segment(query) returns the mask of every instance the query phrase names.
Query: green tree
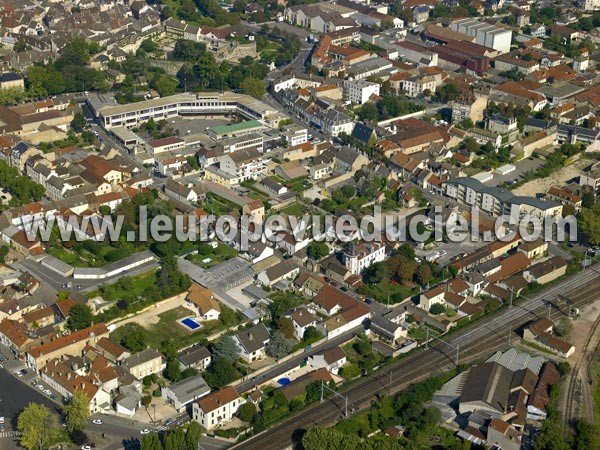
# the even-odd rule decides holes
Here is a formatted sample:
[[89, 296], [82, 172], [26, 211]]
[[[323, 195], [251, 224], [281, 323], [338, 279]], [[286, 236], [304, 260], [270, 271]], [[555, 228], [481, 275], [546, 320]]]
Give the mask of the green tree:
[[595, 197], [594, 193], [588, 191], [583, 194], [582, 199], [582, 207], [585, 208], [593, 208], [595, 204]]
[[360, 369], [357, 364], [351, 363], [350, 364], [346, 364], [341, 370], [341, 374], [346, 380], [352, 379], [360, 375]]
[[85, 429], [90, 415], [90, 400], [84, 392], [80, 391], [75, 391], [69, 402], [64, 406], [63, 411], [65, 421], [70, 432], [77, 430], [81, 431]]
[[396, 271], [396, 277], [403, 282], [412, 280], [417, 268], [417, 263], [413, 258], [412, 260], [404, 257], [399, 257], [400, 263]]
[[418, 267], [415, 276], [417, 280], [420, 285], [425, 285], [431, 281], [432, 277], [432, 272], [430, 266], [426, 262], [422, 262]]
[[275, 331], [272, 335], [270, 340], [267, 345], [265, 349], [267, 354], [277, 359], [281, 358], [287, 355], [291, 350], [291, 346], [283, 334], [279, 331]]
[[319, 260], [325, 257], [329, 254], [329, 246], [325, 242], [321, 242], [313, 241], [308, 245], [307, 250], [307, 256], [315, 260]]
[[21, 41], [17, 41], [13, 46], [13, 50], [16, 54], [17, 53], [23, 52], [29, 50], [30, 47], [28, 45]]
[[157, 432], [152, 432], [141, 437], [140, 446], [140, 450], [163, 450], [163, 447]]
[[86, 304], [75, 304], [70, 310], [66, 325], [67, 328], [72, 331], [76, 331], [84, 329], [92, 325], [93, 319], [93, 314], [91, 308]]
[[248, 77], [243, 80], [240, 85], [240, 89], [243, 94], [249, 95], [258, 99], [261, 99], [264, 95], [266, 91], [265, 82], [262, 80], [251, 77]]
[[129, 350], [134, 353], [144, 350], [146, 347], [146, 338], [144, 330], [139, 326], [134, 328], [131, 332], [124, 336], [121, 340], [121, 345], [122, 345]]
[[290, 339], [294, 337], [295, 329], [291, 319], [288, 317], [281, 317], [277, 319], [277, 327], [280, 332], [284, 335], [286, 339]]
[[181, 373], [180, 364], [178, 360], [174, 358], [172, 358], [167, 361], [166, 367], [164, 371], [164, 377], [172, 382], [178, 382], [181, 378]]
[[332, 428], [326, 428], [318, 425], [309, 428], [302, 438], [302, 445], [305, 450], [333, 450], [337, 449], [352, 450], [357, 450], [365, 447], [358, 436], [354, 435], [355, 434], [344, 433]]
[[185, 434], [183, 428], [175, 428], [168, 431], [165, 436], [164, 441], [164, 450], [181, 450], [185, 448]]
[[583, 208], [578, 216], [578, 227], [584, 232], [585, 236], [590, 243], [596, 245], [600, 244], [600, 204], [596, 204], [593, 208]]
[[199, 423], [195, 421], [191, 421], [186, 431], [185, 440], [185, 450], [198, 450], [198, 445], [200, 441], [203, 430]]
[[239, 418], [244, 421], [248, 422], [252, 421], [253, 417], [257, 412], [257, 408], [252, 402], [248, 401], [245, 403], [239, 408], [238, 413]]
[[305, 329], [303, 336], [303, 340], [306, 341], [316, 339], [320, 337], [321, 337], [321, 335], [318, 331], [316, 327], [312, 326], [310, 326]]
[[446, 309], [445, 308], [442, 304], [435, 303], [437, 304], [433, 304], [429, 309], [429, 312], [434, 315], [436, 315], [444, 313]]
[[377, 122], [379, 119], [379, 114], [377, 106], [373, 102], [369, 101], [364, 104], [359, 108], [358, 113], [359, 118], [363, 121], [367, 122]]
[[237, 323], [237, 321], [238, 321], [236, 312], [229, 308], [223, 305], [221, 307], [221, 314], [219, 315], [219, 319], [223, 324], [227, 326], [231, 326]]
[[148, 38], [143, 41], [142, 42], [140, 46], [144, 51], [148, 53], [156, 51], [158, 48], [157, 44], [151, 39]]
[[240, 375], [232, 361], [220, 358], [215, 360], [203, 374], [206, 381], [213, 389], [218, 389], [228, 384], [237, 379]]
[[73, 130], [78, 133], [82, 132], [85, 127], [87, 123], [85, 118], [83, 114], [79, 112], [76, 112], [73, 119], [70, 125]]
[[152, 84], [153, 86], [159, 93], [162, 97], [166, 96], [170, 96], [174, 94], [179, 83], [178, 80], [174, 79], [169, 76], [165, 75], [159, 75], [156, 79]]
[[8, 254], [10, 250], [10, 248], [6, 245], [1, 245], [0, 248], [0, 263], [3, 263], [3, 265], [6, 261], [6, 257]]
[[221, 359], [232, 362], [236, 361], [239, 357], [240, 350], [235, 343], [234, 339], [228, 335], [224, 335], [219, 341], [214, 344], [213, 349], [213, 354], [215, 359]]
[[0, 90], [0, 105], [7, 106], [16, 104], [22, 101], [26, 97], [25, 92], [22, 88], [18, 87], [13, 87], [11, 88], [4, 88]]
[[59, 429], [57, 416], [50, 411], [45, 405], [37, 403], [30, 403], [19, 415], [17, 421], [17, 430], [21, 433], [20, 440], [20, 445], [29, 450], [43, 450], [49, 447], [50, 444], [57, 434]]

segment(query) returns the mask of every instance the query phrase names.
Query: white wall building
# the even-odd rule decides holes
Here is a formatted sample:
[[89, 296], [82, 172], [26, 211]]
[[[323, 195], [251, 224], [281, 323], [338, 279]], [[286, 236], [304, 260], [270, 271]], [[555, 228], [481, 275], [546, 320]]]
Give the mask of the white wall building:
[[351, 273], [356, 275], [362, 273], [363, 270], [376, 262], [382, 262], [385, 258], [385, 245], [374, 243], [366, 243], [354, 244], [352, 243], [347, 251], [344, 252], [343, 256], [343, 260], [346, 267]]
[[234, 387], [227, 386], [201, 399], [193, 404], [192, 414], [192, 418], [207, 430], [211, 430], [221, 425], [229, 422], [234, 416], [239, 408], [244, 402], [243, 398], [238, 394]]
[[344, 80], [344, 99], [355, 104], [363, 104], [367, 102], [373, 94], [374, 95], [379, 96], [380, 92], [380, 84], [375, 83], [360, 79], [355, 81], [351, 80]]
[[477, 44], [497, 50], [503, 53], [509, 53], [512, 36], [512, 31], [495, 25], [486, 23], [472, 18], [466, 18], [455, 21], [451, 23], [451, 29], [467, 35], [475, 37]]

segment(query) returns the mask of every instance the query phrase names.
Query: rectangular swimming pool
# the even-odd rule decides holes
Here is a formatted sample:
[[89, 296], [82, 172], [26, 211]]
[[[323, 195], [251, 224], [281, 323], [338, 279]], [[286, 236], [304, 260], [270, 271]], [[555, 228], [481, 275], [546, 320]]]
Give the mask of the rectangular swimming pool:
[[181, 320], [181, 323], [187, 327], [192, 330], [196, 330], [196, 329], [200, 328], [201, 325], [197, 323], [194, 319], [190, 318], [186, 318]]

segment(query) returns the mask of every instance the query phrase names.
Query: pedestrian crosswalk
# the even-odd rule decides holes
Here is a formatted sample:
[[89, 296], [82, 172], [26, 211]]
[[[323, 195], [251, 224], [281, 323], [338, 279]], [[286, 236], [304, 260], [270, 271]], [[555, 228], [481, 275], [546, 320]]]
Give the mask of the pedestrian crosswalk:
[[0, 439], [3, 438], [14, 438], [19, 436], [19, 432], [18, 431], [10, 430], [8, 431], [4, 431], [0, 432]]

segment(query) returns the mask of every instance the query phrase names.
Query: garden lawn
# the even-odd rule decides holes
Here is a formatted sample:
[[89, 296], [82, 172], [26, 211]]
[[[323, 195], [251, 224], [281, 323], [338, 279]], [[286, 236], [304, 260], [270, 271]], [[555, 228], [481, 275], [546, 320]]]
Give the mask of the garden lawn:
[[126, 290], [122, 288], [118, 282], [110, 285], [104, 286], [102, 290], [97, 290], [87, 294], [88, 298], [93, 298], [100, 295], [107, 301], [118, 300], [122, 298], [132, 298], [142, 296], [145, 290], [156, 285], [156, 280], [155, 271], [153, 270], [143, 274], [131, 277], [132, 282], [130, 287]]
[[386, 303], [394, 304], [398, 303], [409, 297], [418, 293], [418, 288], [411, 289], [403, 286], [397, 283], [392, 283], [387, 280], [381, 282], [376, 285], [363, 285], [360, 289], [360, 293], [366, 296], [374, 298], [377, 301], [383, 304], [388, 304]]
[[[201, 267], [207, 269], [216, 265], [222, 262], [233, 258], [239, 254], [233, 247], [223, 243], [219, 243], [218, 247], [214, 249], [209, 253], [204, 254], [196, 253], [198, 254], [189, 255], [187, 258], [188, 260]], [[205, 263], [202, 261], [208, 258], [212, 258], [210, 262]]]

